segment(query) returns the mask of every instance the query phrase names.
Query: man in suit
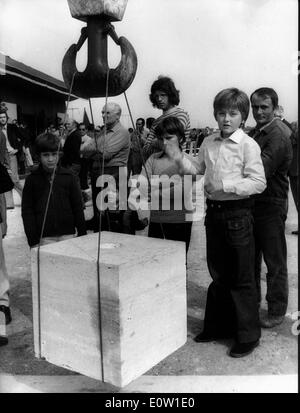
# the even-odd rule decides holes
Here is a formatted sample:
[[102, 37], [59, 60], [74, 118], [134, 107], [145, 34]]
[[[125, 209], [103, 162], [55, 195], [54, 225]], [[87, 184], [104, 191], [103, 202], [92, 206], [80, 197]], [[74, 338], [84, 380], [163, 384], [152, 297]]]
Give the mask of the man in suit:
[[79, 175], [81, 167], [80, 165], [81, 163], [80, 149], [81, 145], [81, 135], [79, 129], [78, 131], [77, 123], [74, 119], [70, 119], [66, 124], [67, 132], [67, 136], [63, 148], [63, 154], [61, 162], [62, 166], [68, 169], [76, 176], [78, 180], [78, 184], [80, 185]]

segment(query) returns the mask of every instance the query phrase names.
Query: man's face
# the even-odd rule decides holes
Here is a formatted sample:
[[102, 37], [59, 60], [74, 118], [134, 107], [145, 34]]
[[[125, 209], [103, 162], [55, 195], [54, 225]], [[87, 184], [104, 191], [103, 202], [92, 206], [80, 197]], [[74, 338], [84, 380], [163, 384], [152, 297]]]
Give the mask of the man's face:
[[86, 134], [86, 127], [84, 125], [80, 125], [79, 127], [79, 131], [82, 137], [83, 136]]
[[7, 117], [5, 113], [1, 113], [3, 114], [0, 114], [0, 126], [5, 126], [7, 122]]
[[264, 97], [254, 94], [251, 100], [251, 104], [253, 113], [253, 116], [259, 127], [261, 127], [269, 123], [274, 117], [274, 113], [275, 109], [273, 105], [272, 101], [270, 97]]
[[139, 120], [136, 122], [136, 127], [138, 131], [141, 131], [143, 128], [143, 122]]
[[103, 107], [102, 112], [103, 123], [105, 124], [106, 123], [108, 127], [112, 127], [113, 126], [119, 121], [119, 117], [120, 117], [118, 112], [115, 108], [111, 106], [109, 106], [105, 107], [107, 108]]

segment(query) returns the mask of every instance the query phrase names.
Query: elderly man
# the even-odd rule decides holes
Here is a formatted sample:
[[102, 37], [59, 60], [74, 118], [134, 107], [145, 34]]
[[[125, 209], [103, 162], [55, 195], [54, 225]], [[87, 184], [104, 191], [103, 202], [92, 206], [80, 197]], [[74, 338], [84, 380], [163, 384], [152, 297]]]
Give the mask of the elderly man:
[[288, 191], [289, 187], [288, 172], [292, 157], [292, 148], [290, 139], [291, 131], [281, 120], [275, 117], [275, 111], [278, 106], [278, 97], [276, 91], [266, 87], [255, 90], [250, 97], [251, 101], [253, 116], [256, 122], [256, 127], [249, 134], [259, 144], [267, 182], [267, 187], [262, 193], [255, 196], [255, 204], [253, 212], [254, 220], [255, 252], [255, 273], [259, 297], [260, 291], [261, 261], [263, 257], [267, 267], [267, 293], [266, 298], [268, 306], [268, 317], [261, 320], [261, 326], [265, 328], [271, 328], [282, 323], [287, 309], [288, 299], [287, 246], [285, 236], [285, 222], [287, 215]]
[[[103, 188], [96, 186], [98, 177], [103, 174], [112, 176], [115, 180], [117, 193], [119, 190], [119, 180], [124, 177], [125, 187], [126, 194], [127, 192], [126, 184], [127, 180], [127, 165], [130, 147], [130, 136], [128, 130], [120, 123], [121, 111], [121, 107], [117, 104], [113, 102], [109, 102], [102, 110], [102, 116], [104, 124], [100, 131], [96, 136], [96, 140], [91, 141], [83, 150], [82, 152], [85, 157], [92, 159], [91, 178], [93, 207], [94, 211], [93, 228], [95, 232], [99, 230], [99, 212], [96, 203], [96, 199], [98, 194]], [[107, 218], [102, 228], [110, 230], [114, 222], [119, 221], [115, 228], [119, 232], [123, 232], [121, 223], [123, 210], [116, 213], [111, 212], [106, 214]]]

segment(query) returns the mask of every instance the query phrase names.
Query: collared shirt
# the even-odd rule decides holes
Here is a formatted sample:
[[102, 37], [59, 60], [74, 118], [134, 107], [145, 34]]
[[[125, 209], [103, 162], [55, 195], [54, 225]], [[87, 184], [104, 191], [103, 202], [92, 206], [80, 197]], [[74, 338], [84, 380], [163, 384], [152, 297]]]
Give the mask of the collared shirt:
[[266, 182], [264, 170], [261, 158], [259, 145], [251, 138], [238, 128], [230, 137], [223, 139], [219, 133], [215, 133], [207, 137], [203, 142], [199, 150], [197, 161], [191, 162], [185, 159], [183, 161], [184, 173], [204, 174], [204, 189], [209, 184], [217, 188], [221, 186], [223, 189], [211, 193], [211, 199], [220, 201], [231, 200], [236, 200], [246, 198], [253, 194], [260, 193], [266, 188]]
[[96, 135], [97, 147], [96, 146], [95, 140], [91, 140], [83, 150], [84, 156], [91, 158], [98, 163], [102, 160], [104, 155], [104, 162], [106, 167], [117, 166], [125, 166], [127, 165], [130, 147], [130, 136], [128, 131], [124, 128], [120, 122], [117, 122], [112, 128], [108, 128], [105, 134], [104, 128]]
[[264, 192], [257, 196], [256, 199], [272, 200], [275, 198], [286, 199], [288, 195], [289, 184], [288, 177], [288, 172], [290, 164], [292, 160], [292, 145], [290, 139], [291, 131], [279, 118], [274, 118], [273, 120], [258, 131], [254, 129], [249, 132], [249, 136], [253, 138], [261, 148], [261, 156], [267, 181], [267, 187]]

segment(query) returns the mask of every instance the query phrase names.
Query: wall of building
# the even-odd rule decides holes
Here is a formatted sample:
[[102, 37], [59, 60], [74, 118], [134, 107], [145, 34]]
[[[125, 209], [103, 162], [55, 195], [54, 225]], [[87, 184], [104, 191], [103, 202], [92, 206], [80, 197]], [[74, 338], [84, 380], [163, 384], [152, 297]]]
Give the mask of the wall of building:
[[17, 104], [17, 115], [18, 121], [24, 120], [28, 123], [32, 133], [37, 134], [46, 128], [48, 121], [55, 121], [57, 113], [65, 111], [65, 96], [59, 93], [41, 86], [34, 84], [22, 79], [8, 75], [2, 75], [0, 78], [0, 100], [14, 104]]

